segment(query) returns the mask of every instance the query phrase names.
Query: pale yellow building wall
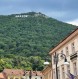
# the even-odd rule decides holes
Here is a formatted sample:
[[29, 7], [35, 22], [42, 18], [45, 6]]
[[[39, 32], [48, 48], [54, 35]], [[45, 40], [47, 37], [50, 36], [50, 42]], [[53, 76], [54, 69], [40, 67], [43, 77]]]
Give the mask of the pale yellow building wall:
[[[16, 79], [23, 79], [21, 78], [28, 79], [29, 79], [29, 75], [25, 76], [8, 76], [7, 79], [13, 78], [14, 79], [18, 78]], [[35, 79], [38, 78], [36, 79], [41, 79], [41, 76], [32, 76], [31, 79]]]
[[44, 75], [44, 79], [52, 79], [52, 74], [51, 76], [52, 72], [50, 70], [49, 73], [48, 73]]
[[53, 79], [52, 76], [52, 71], [51, 67], [48, 68], [42, 71], [43, 75], [43, 79]]
[[[59, 52], [60, 54], [63, 49], [63, 52], [66, 56], [66, 48], [68, 45], [69, 55], [67, 57], [67, 59], [70, 64], [70, 71], [73, 75], [74, 73], [73, 68], [73, 64], [71, 60], [70, 59], [70, 55], [72, 54], [72, 50], [71, 45], [74, 41], [75, 47], [75, 51], [78, 51], [78, 35], [76, 36], [72, 39], [70, 40], [65, 44], [57, 50], [53, 53], [55, 53], [55, 52], [60, 55]], [[60, 66], [60, 73], [61, 78], [59, 79], [62, 79], [62, 75], [61, 74], [62, 74], [61, 69], [62, 64], [63, 66], [64, 60], [65, 59], [59, 59], [58, 66], [59, 68]], [[54, 63], [53, 65], [53, 59], [52, 60], [52, 67], [54, 70], [56, 66], [55, 65]], [[68, 66], [64, 65], [65, 72], [67, 72], [67, 67]], [[77, 72], [78, 70], [78, 57], [76, 61], [77, 63]], [[65, 79], [67, 78], [67, 75], [65, 75]], [[53, 58], [53, 54], [52, 53], [52, 58]], [[75, 61], [75, 60], [74, 59], [74, 61]], [[77, 73], [78, 75], [78, 72]]]
[[18, 78], [19, 79], [23, 78], [20, 76], [7, 76], [8, 79], [12, 78], [14, 79]]
[[[44, 79], [52, 79], [52, 74], [51, 70], [46, 74], [47, 76], [48, 77]], [[46, 77], [46, 76], [45, 75], [45, 77]]]

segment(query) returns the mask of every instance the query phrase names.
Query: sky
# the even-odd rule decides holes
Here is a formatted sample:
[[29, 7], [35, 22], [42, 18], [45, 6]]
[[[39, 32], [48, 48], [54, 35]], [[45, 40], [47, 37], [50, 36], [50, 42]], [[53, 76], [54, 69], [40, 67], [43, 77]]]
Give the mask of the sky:
[[21, 13], [25, 13], [34, 11], [35, 12], [40, 12], [48, 16], [64, 22], [66, 22], [74, 25], [78, 25], [78, 0], [0, 0], [0, 15], [5, 15], [14, 14], [19, 13], [17, 14]]

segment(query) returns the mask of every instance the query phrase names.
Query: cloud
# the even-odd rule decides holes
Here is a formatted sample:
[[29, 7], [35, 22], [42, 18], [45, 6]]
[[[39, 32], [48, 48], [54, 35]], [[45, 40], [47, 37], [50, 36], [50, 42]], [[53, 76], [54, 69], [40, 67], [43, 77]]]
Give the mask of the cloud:
[[78, 14], [78, 0], [0, 0], [0, 12], [1, 16], [3, 14], [10, 14], [19, 13], [23, 13], [31, 11], [41, 12], [47, 15], [48, 16], [58, 19], [58, 20], [66, 22], [71, 21], [74, 19], [77, 19], [78, 17], [77, 18]]
[[71, 21], [67, 22], [67, 23], [78, 26], [78, 19]]

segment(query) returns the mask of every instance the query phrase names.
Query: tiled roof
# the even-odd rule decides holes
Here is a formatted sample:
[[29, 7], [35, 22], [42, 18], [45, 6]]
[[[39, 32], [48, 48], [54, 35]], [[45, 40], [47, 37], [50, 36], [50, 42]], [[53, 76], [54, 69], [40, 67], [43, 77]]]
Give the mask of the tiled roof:
[[16, 75], [23, 76], [24, 72], [23, 70], [17, 69], [4, 69], [3, 72], [4, 73], [7, 75]]
[[[4, 73], [7, 75], [5, 76], [9, 75], [13, 75], [24, 76], [26, 73], [26, 75], [30, 75], [30, 71], [27, 71], [19, 69], [4, 69], [3, 72]], [[31, 71], [31, 75], [34, 76], [42, 76], [42, 72], [40, 71]]]

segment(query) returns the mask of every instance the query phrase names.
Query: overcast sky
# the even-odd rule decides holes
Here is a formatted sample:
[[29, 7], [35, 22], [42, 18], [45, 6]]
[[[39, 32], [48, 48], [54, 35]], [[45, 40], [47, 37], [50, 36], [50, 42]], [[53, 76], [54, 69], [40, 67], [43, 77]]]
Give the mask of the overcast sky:
[[59, 20], [62, 21], [78, 25], [78, 0], [0, 0], [0, 15], [5, 15], [19, 13], [24, 13], [33, 11], [36, 12], [40, 12], [48, 16]]

